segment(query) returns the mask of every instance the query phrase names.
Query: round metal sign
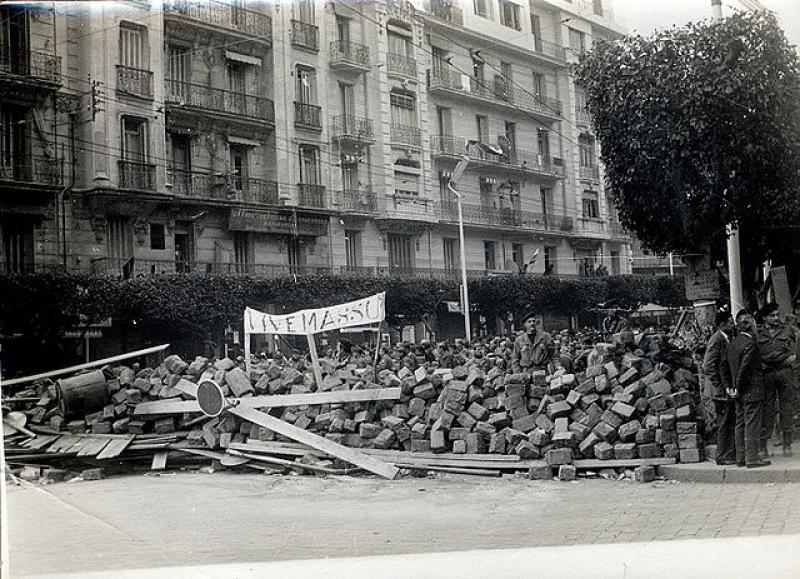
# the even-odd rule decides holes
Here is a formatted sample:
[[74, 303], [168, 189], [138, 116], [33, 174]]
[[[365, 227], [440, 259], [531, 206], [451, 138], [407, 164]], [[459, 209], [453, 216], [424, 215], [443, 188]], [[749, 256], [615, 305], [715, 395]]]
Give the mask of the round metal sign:
[[197, 393], [196, 397], [201, 410], [206, 415], [212, 417], [217, 417], [222, 413], [226, 406], [226, 399], [220, 386], [213, 380], [203, 380], [198, 385]]

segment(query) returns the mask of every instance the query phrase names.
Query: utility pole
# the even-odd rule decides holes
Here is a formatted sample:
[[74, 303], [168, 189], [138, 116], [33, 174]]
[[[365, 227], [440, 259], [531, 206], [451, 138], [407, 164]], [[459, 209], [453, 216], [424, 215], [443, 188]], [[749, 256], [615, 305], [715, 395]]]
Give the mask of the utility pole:
[[[740, 244], [738, 223], [734, 221], [726, 225], [728, 269], [729, 269], [731, 312], [733, 316], [744, 307], [744, 299], [742, 281]], [[720, 21], [722, 18], [722, 0], [711, 0], [713, 15], [715, 21]]]
[[456, 182], [457, 183], [470, 161], [469, 157], [464, 155], [458, 163], [451, 176], [448, 181], [448, 188], [453, 192], [457, 199], [458, 209], [459, 236], [460, 250], [460, 257], [462, 284], [462, 301], [465, 329], [465, 333], [467, 342], [471, 342], [471, 333], [470, 312], [466, 269], [465, 246], [461, 195], [455, 187]]

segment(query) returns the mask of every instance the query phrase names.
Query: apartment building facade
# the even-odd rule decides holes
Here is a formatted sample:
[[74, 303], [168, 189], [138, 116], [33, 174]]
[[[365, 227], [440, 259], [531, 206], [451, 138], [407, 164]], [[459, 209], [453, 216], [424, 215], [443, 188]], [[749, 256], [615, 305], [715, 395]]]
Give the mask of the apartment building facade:
[[465, 155], [471, 160], [457, 187], [461, 195], [468, 271], [474, 276], [518, 272], [590, 275], [602, 264], [610, 274], [630, 272], [630, 247], [603, 186], [597, 146], [568, 66], [596, 37], [620, 34], [607, 2], [472, 0], [356, 3], [301, 0], [285, 3], [167, 0], [157, 3], [131, 1], [94, 7], [40, 3], [25, 8], [0, 7], [3, 25], [0, 49], [0, 111], [2, 115], [1, 225], [3, 270], [13, 272], [52, 268], [133, 275], [174, 272], [282, 274], [317, 273], [458, 277], [457, 199], [447, 183], [457, 161]]

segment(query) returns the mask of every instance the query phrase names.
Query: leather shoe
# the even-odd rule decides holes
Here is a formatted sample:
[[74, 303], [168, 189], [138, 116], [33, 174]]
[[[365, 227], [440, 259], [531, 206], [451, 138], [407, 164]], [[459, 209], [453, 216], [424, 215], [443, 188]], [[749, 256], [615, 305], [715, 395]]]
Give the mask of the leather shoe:
[[756, 468], [770, 465], [772, 461], [766, 460], [760, 460], [753, 463], [748, 464], [745, 466], [749, 469], [750, 468]]

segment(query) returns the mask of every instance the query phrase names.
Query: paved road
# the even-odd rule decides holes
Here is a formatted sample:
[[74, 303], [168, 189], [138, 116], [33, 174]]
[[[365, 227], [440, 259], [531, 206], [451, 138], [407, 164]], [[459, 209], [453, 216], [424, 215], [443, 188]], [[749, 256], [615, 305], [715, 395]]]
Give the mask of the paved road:
[[97, 481], [9, 488], [9, 521], [12, 570], [15, 576], [61, 572], [98, 571], [115, 569], [419, 553], [705, 538], [800, 534], [800, 483], [723, 485], [661, 482], [647, 485], [599, 480], [582, 480], [572, 483], [530, 481], [518, 478], [489, 479], [448, 475], [432, 479], [405, 479], [389, 482], [367, 477], [309, 477], [249, 474], [182, 472], [160, 476], [132, 475]]

